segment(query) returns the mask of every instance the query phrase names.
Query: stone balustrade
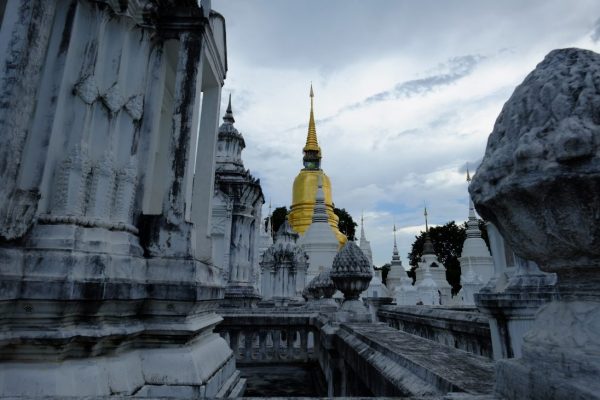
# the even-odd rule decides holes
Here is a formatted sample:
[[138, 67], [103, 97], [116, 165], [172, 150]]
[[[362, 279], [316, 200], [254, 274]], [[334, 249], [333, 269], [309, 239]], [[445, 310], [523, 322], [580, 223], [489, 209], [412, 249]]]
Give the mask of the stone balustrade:
[[[462, 392], [474, 395], [488, 395], [492, 389], [493, 362], [488, 358], [465, 352], [455, 348], [394, 329], [382, 323], [336, 323], [333, 314], [321, 313], [300, 307], [274, 307], [261, 309], [243, 310], [222, 309], [220, 313], [224, 320], [215, 330], [229, 343], [239, 367], [269, 364], [275, 365], [301, 363], [312, 363], [323, 372], [328, 396], [439, 396], [449, 392]], [[455, 360], [462, 365], [457, 371], [447, 366], [456, 364], [448, 360]], [[470, 322], [475, 326], [488, 323], [477, 320]], [[431, 354], [437, 355], [429, 361]]]
[[377, 319], [389, 326], [411, 334], [420, 336], [439, 343], [485, 357], [492, 358], [493, 354], [492, 343], [488, 318], [472, 308], [459, 308], [455, 309], [436, 307], [385, 305], [380, 307], [377, 313]]
[[239, 364], [308, 362], [315, 359], [315, 327], [310, 324], [311, 313], [296, 314], [272, 313], [272, 309], [267, 312], [259, 313], [228, 313], [223, 316], [224, 320], [216, 330], [229, 344], [235, 355], [236, 359]]

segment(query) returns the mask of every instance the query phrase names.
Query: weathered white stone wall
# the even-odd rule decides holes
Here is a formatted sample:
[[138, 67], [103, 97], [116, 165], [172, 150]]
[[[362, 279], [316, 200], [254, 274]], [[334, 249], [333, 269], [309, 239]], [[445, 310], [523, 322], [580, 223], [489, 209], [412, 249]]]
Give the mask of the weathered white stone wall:
[[0, 396], [71, 396], [145, 393], [149, 395], [215, 395], [220, 391], [230, 392], [238, 382], [232, 378], [235, 367], [230, 348], [212, 330], [221, 319], [213, 312], [224, 293], [219, 272], [211, 263], [210, 216], [220, 92], [226, 70], [223, 17], [211, 11], [206, 2], [180, 4], [177, 10], [170, 1], [137, 0], [126, 2], [107, 1], [8, 0], [0, 31], [0, 131], [0, 184], [0, 301], [4, 328], [0, 334]]

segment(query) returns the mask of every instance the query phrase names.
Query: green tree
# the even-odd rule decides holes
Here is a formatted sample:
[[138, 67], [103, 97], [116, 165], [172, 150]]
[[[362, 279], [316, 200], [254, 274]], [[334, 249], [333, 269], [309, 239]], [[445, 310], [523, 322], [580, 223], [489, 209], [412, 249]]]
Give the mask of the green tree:
[[357, 224], [353, 220], [349, 213], [344, 209], [334, 208], [334, 213], [338, 216], [339, 220], [338, 227], [341, 233], [347, 236], [348, 240], [355, 240], [355, 235]]
[[391, 264], [390, 263], [386, 263], [380, 268], [382, 271], [382, 281], [385, 285], [386, 283], [388, 274], [391, 268]]
[[[430, 228], [429, 233], [436, 254], [441, 263], [446, 267], [446, 276], [449, 283], [452, 287], [452, 293], [455, 294], [460, 290], [460, 264], [458, 260], [461, 254], [463, 244], [466, 238], [466, 223], [457, 226], [453, 220], [444, 225]], [[412, 245], [411, 251], [408, 256], [411, 269], [408, 273], [413, 279], [413, 283], [416, 278], [415, 270], [422, 255], [423, 247], [425, 239], [425, 232], [421, 232], [415, 239]], [[484, 222], [480, 220], [479, 225], [484, 240], [489, 249], [489, 244]]]
[[[280, 226], [284, 223], [287, 217], [288, 212], [287, 207], [283, 206], [282, 207], [278, 207], [273, 211], [272, 216], [272, 233], [274, 237], [276, 235], [275, 234], [278, 230]], [[268, 218], [265, 218], [265, 225], [267, 222]]]

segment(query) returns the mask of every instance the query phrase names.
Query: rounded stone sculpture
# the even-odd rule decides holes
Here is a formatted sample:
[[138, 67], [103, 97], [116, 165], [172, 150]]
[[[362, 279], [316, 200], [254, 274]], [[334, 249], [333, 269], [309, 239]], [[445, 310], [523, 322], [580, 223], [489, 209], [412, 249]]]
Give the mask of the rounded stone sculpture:
[[314, 286], [318, 291], [322, 298], [328, 299], [332, 298], [336, 291], [336, 287], [331, 277], [331, 269], [326, 270], [321, 272], [314, 278], [312, 282], [314, 282]]
[[358, 300], [361, 293], [367, 289], [372, 277], [371, 265], [368, 259], [361, 250], [353, 241], [347, 242], [334, 259], [330, 276], [336, 288], [344, 294], [344, 300], [340, 310], [348, 315], [342, 315], [340, 319], [347, 321], [370, 321], [370, 315], [362, 302]]
[[536, 261], [542, 270], [558, 273], [560, 285], [577, 284], [582, 291], [587, 286], [594, 291], [598, 284], [598, 272], [593, 272], [600, 262], [600, 54], [575, 48], [551, 51], [546, 57], [515, 91], [504, 107], [489, 138], [485, 156], [469, 188], [477, 210], [483, 218], [494, 223], [519, 256]]
[[304, 289], [303, 291], [303, 295], [307, 301], [312, 300], [317, 300], [323, 297], [323, 293], [320, 287], [317, 286], [317, 282], [318, 276], [317, 276], [312, 279]]
[[597, 378], [600, 374], [600, 293], [600, 55], [590, 51], [575, 49], [553, 50], [518, 87], [503, 108], [490, 135], [484, 158], [469, 188], [477, 210], [483, 218], [494, 223], [519, 256], [537, 262], [541, 270], [557, 273], [560, 299], [542, 307], [531, 330], [524, 337], [523, 358], [498, 362], [496, 389], [503, 397], [539, 399], [590, 398], [591, 392], [600, 393]]
[[330, 269], [322, 271], [310, 281], [303, 291], [303, 295], [307, 302], [308, 309], [311, 309], [323, 311], [332, 311], [338, 308], [337, 304], [332, 297], [336, 290], [335, 286], [330, 277]]

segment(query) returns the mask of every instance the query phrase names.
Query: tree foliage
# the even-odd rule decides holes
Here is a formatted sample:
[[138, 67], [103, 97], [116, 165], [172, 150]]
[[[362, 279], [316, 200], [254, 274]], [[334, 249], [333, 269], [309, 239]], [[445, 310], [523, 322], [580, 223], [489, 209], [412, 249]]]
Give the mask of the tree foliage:
[[[462, 247], [466, 237], [466, 223], [457, 226], [453, 220], [444, 225], [430, 228], [429, 233], [434, 249], [434, 251], [440, 261], [446, 268], [446, 277], [452, 288], [453, 295], [460, 291], [460, 264], [458, 259], [462, 252]], [[411, 269], [408, 273], [413, 279], [413, 283], [416, 278], [415, 270], [422, 255], [425, 238], [425, 232], [421, 232], [415, 239], [412, 245], [411, 251], [408, 256]], [[479, 219], [479, 227], [482, 232], [482, 237], [489, 249], [489, 243], [486, 229], [483, 221]]]
[[391, 265], [390, 263], [386, 263], [380, 268], [382, 271], [382, 280], [383, 284], [386, 284], [387, 280], [388, 273], [389, 273], [391, 269]]
[[338, 216], [339, 220], [338, 227], [341, 233], [347, 236], [348, 240], [355, 240], [355, 236], [357, 224], [353, 220], [351, 216], [344, 208], [340, 209], [338, 208], [334, 208], [334, 213]]
[[[334, 208], [334, 213], [338, 216], [339, 220], [338, 229], [347, 236], [349, 240], [355, 240], [355, 233], [357, 225], [353, 220], [349, 213], [344, 209]], [[272, 222], [273, 236], [279, 228], [286, 220], [288, 213], [287, 207], [283, 206], [275, 208], [272, 214]], [[267, 228], [268, 218], [265, 218], [265, 228]]]
[[[273, 236], [277, 232], [279, 228], [285, 221], [287, 217], [288, 212], [287, 207], [283, 206], [282, 207], [278, 207], [273, 211], [272, 216], [272, 226]], [[267, 223], [268, 218], [266, 218], [264, 223]]]

